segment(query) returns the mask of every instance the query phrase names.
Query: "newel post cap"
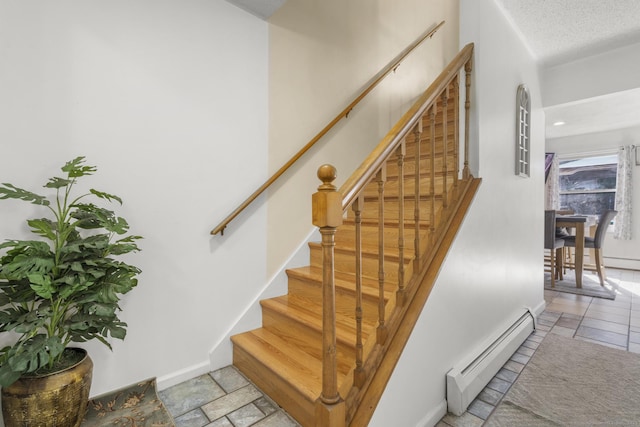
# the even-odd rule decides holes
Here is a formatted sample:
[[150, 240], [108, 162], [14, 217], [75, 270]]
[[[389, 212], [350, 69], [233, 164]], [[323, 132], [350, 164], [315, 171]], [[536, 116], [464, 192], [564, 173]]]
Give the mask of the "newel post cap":
[[330, 227], [334, 228], [342, 225], [342, 198], [340, 194], [333, 183], [337, 176], [336, 168], [328, 164], [326, 164], [319, 167], [317, 174], [322, 183], [318, 188], [318, 191], [312, 195], [312, 224], [318, 227]]

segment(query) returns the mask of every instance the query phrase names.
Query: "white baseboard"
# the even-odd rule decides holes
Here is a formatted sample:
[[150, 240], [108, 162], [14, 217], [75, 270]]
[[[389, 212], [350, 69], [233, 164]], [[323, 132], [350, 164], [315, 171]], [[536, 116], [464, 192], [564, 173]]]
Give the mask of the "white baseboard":
[[442, 400], [439, 404], [421, 419], [415, 427], [433, 427], [446, 415], [447, 411], [447, 400]]
[[211, 367], [215, 370], [232, 364], [233, 347], [230, 340], [233, 335], [260, 327], [262, 323], [262, 309], [260, 303], [261, 300], [286, 294], [288, 285], [288, 278], [286, 270], [290, 268], [307, 265], [310, 258], [309, 241], [319, 239], [319, 232], [317, 228], [314, 228], [307, 237], [286, 261], [278, 271], [268, 282], [263, 288], [250, 302], [230, 326], [223, 336], [213, 345], [209, 351], [209, 362]]
[[534, 309], [528, 308], [529, 310], [533, 315], [535, 320], [537, 321], [537, 317], [545, 310], [546, 306], [546, 301], [543, 299]]
[[204, 374], [211, 372], [211, 366], [208, 360], [201, 363], [175, 372], [164, 376], [159, 377], [156, 379], [158, 391], [163, 390], [180, 383]]
[[640, 260], [628, 258], [616, 258], [604, 256], [604, 260], [605, 268], [607, 267], [620, 269], [635, 270], [640, 270]]
[[531, 311], [527, 310], [504, 329], [491, 339], [452, 369], [446, 375], [448, 411], [458, 416], [462, 415], [466, 410], [468, 406], [489, 382], [518, 348], [534, 330], [535, 318]]

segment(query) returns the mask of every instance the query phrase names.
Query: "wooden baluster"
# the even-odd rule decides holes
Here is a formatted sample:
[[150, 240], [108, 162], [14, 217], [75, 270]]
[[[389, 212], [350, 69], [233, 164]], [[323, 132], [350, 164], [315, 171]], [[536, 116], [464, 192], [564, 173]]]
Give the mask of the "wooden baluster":
[[436, 197], [436, 191], [435, 187], [436, 177], [436, 128], [437, 102], [434, 102], [430, 110], [430, 154], [430, 192], [431, 196], [430, 209], [430, 231], [429, 236], [432, 243], [435, 239], [435, 229]]
[[465, 147], [464, 157], [463, 176], [464, 179], [469, 179], [471, 175], [469, 167], [469, 134], [470, 112], [470, 95], [471, 79], [472, 63], [471, 58], [465, 65], [465, 85], [466, 89], [465, 98], [465, 139], [464, 143]]
[[405, 301], [405, 279], [404, 256], [405, 239], [404, 235], [405, 215], [405, 206], [404, 161], [406, 154], [406, 136], [402, 141], [397, 151], [397, 157], [398, 189], [398, 207], [399, 211], [398, 238], [398, 256], [399, 260], [398, 269], [398, 289], [396, 299], [398, 305], [404, 305]]
[[455, 170], [454, 179], [454, 190], [457, 190], [459, 178], [459, 75], [456, 76], [453, 82], [453, 89], [454, 93], [453, 97], [454, 107], [454, 142], [453, 140], [454, 148], [454, 166]]
[[323, 357], [322, 390], [321, 395], [317, 402], [316, 412], [323, 425], [337, 426], [345, 424], [345, 404], [338, 391], [337, 379], [336, 319], [334, 258], [335, 234], [338, 226], [342, 224], [342, 204], [341, 195], [333, 184], [336, 177], [336, 169], [330, 165], [323, 165], [318, 170], [317, 176], [322, 182], [312, 197], [312, 221], [315, 226], [319, 227], [322, 239], [323, 289]]
[[422, 119], [420, 119], [414, 128], [415, 151], [414, 149], [415, 157], [415, 168], [414, 177], [415, 181], [414, 202], [414, 220], [415, 222], [414, 227], [415, 231], [414, 236], [414, 272], [420, 271], [420, 262], [419, 264], [420, 256], [420, 151], [422, 128]]
[[449, 86], [442, 92], [442, 120], [443, 124], [442, 126], [443, 138], [442, 142], [443, 148], [442, 178], [443, 184], [443, 210], [448, 207], [448, 190], [447, 186], [448, 176], [448, 167], [447, 163], [448, 153], [448, 110]]
[[366, 374], [363, 367], [363, 350], [362, 327], [363, 312], [362, 307], [362, 234], [361, 224], [362, 220], [361, 213], [364, 202], [362, 195], [355, 200], [352, 207], [355, 218], [355, 249], [356, 255], [355, 264], [356, 306], [356, 367], [354, 375], [354, 386], [361, 388], [366, 378]]
[[376, 178], [378, 185], [378, 266], [379, 301], [378, 306], [379, 322], [377, 330], [377, 340], [379, 344], [384, 344], [387, 334], [387, 330], [385, 322], [385, 309], [384, 290], [385, 276], [384, 263], [385, 259], [384, 250], [384, 210], [385, 206], [384, 193], [384, 188], [386, 181], [386, 162], [378, 172]]

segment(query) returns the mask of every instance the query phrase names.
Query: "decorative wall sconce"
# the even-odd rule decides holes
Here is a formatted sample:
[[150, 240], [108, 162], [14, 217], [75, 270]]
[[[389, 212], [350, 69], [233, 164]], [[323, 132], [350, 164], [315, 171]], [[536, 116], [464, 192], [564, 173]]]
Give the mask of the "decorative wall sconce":
[[516, 170], [515, 172], [519, 177], [530, 177], [530, 97], [528, 89], [526, 85], [522, 84], [517, 88], [516, 109]]

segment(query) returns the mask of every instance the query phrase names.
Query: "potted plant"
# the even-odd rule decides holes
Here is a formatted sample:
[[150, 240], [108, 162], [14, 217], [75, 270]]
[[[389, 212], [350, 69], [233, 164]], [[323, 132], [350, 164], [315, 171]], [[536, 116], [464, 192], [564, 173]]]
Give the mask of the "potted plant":
[[[85, 165], [85, 157], [77, 157], [61, 167], [66, 177], [52, 177], [44, 186], [52, 193], [47, 197], [4, 183], [0, 185], [0, 199], [17, 199], [41, 206], [50, 213], [49, 217], [26, 220], [30, 229], [38, 238], [31, 240], [8, 240], [0, 245], [0, 332], [8, 332], [12, 344], [0, 349], [0, 380], [5, 425], [79, 425], [84, 415], [89, 392], [92, 363], [85, 351], [71, 347], [71, 343], [96, 339], [110, 348], [109, 338], [125, 339], [127, 325], [118, 318], [120, 296], [128, 292], [137, 285], [137, 276], [142, 270], [115, 258], [139, 250], [136, 242], [141, 236], [127, 235], [129, 228], [127, 221], [110, 210], [91, 203], [88, 199], [122, 203], [120, 197], [92, 189], [76, 196], [73, 191], [78, 179], [96, 173], [97, 167]], [[71, 405], [76, 413], [58, 421], [46, 419], [62, 412], [60, 394], [64, 388], [78, 395]], [[70, 365], [80, 372], [72, 374], [70, 379], [62, 379], [59, 373]], [[32, 381], [43, 381], [54, 387], [34, 386]], [[49, 389], [44, 395], [32, 396], [31, 391]], [[23, 417], [17, 421], [14, 416]]]

